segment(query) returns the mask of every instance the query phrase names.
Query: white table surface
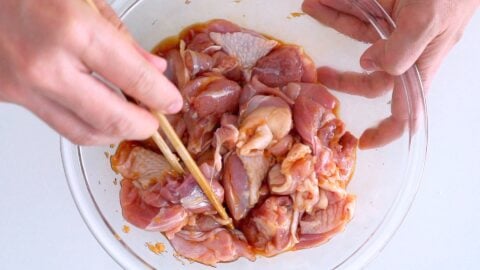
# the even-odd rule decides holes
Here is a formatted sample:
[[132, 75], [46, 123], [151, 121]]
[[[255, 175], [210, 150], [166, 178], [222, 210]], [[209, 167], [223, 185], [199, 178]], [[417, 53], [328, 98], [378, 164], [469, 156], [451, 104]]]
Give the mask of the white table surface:
[[[478, 13], [465, 33], [464, 38], [446, 59], [436, 78], [429, 95], [430, 137], [429, 155], [424, 179], [415, 202], [404, 223], [388, 245], [366, 269], [479, 269], [480, 265], [480, 60], [480, 13]], [[91, 235], [76, 209], [66, 184], [59, 153], [59, 136], [24, 109], [12, 105], [0, 104], [0, 269], [120, 269]]]

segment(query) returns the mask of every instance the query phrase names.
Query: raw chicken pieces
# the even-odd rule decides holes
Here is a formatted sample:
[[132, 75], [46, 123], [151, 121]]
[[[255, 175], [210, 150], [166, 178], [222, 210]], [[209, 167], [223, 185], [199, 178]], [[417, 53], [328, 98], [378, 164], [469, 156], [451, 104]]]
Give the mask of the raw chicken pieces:
[[273, 256], [289, 251], [313, 247], [323, 243], [345, 228], [354, 213], [355, 199], [346, 189], [354, 171], [358, 141], [351, 133], [347, 132], [344, 123], [337, 117], [338, 101], [317, 79], [315, 65], [300, 46], [282, 44], [253, 31], [245, 29], [225, 20], [214, 20], [202, 25], [197, 25], [183, 31], [177, 44], [162, 47], [157, 53], [168, 60], [167, 77], [178, 86], [185, 101], [182, 112], [167, 117], [194, 158], [220, 201], [224, 204], [234, 222], [236, 230], [228, 229], [190, 174], [177, 175], [150, 140], [139, 142], [122, 142], [112, 160], [112, 168], [122, 176], [120, 199], [123, 216], [127, 221], [141, 229], [164, 233], [178, 254], [191, 260], [208, 265], [233, 261], [241, 257], [254, 261], [256, 255]]

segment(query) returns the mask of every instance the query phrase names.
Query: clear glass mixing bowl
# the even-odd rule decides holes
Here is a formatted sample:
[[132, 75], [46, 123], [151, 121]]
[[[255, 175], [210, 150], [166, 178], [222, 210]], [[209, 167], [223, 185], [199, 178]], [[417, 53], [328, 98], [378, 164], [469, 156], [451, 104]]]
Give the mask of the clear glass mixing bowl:
[[[427, 144], [427, 121], [425, 104], [420, 77], [415, 66], [400, 78], [410, 116], [407, 132], [399, 139], [385, 147], [366, 151], [359, 151], [357, 169], [348, 189], [358, 197], [355, 216], [344, 231], [325, 244], [317, 248], [295, 252], [289, 252], [273, 258], [258, 258], [256, 262], [250, 262], [244, 259], [231, 263], [218, 265], [218, 269], [336, 269], [357, 269], [366, 265], [386, 244], [400, 225], [413, 201], [421, 179], [425, 160]], [[291, 16], [291, 12], [300, 12], [302, 0], [245, 0], [239, 1], [193, 0], [188, 4], [182, 0], [138, 0], [129, 5], [117, 5], [125, 7], [120, 12], [126, 25], [139, 43], [147, 49], [151, 49], [164, 38], [176, 34], [190, 24], [217, 18], [225, 18], [245, 27], [264, 33], [289, 43], [302, 45], [318, 66], [326, 65], [343, 70], [362, 71], [357, 61], [367, 45], [346, 37], [331, 29], [321, 25], [308, 16]], [[85, 147], [77, 146], [62, 138], [61, 147], [64, 168], [73, 197], [82, 216], [96, 239], [121, 266], [127, 269], [212, 269], [199, 264], [182, 263], [173, 256], [174, 252], [162, 234], [138, 230], [132, 226], [129, 233], [122, 232], [122, 227], [128, 223], [122, 217], [119, 201], [120, 177], [111, 170], [107, 156], [113, 154], [115, 149], [111, 147]], [[335, 93], [342, 105], [340, 114], [348, 129], [358, 136], [366, 129], [389, 115], [391, 96], [369, 99], [339, 93]], [[377, 30], [382, 39], [387, 37], [395, 25], [375, 1], [350, 0]], [[147, 242], [163, 242], [167, 247], [167, 252], [160, 255], [153, 254], [146, 246]], [[378, 19], [384, 19], [389, 25], [379, 23]], [[416, 124], [414, 117], [414, 104], [417, 111]]]

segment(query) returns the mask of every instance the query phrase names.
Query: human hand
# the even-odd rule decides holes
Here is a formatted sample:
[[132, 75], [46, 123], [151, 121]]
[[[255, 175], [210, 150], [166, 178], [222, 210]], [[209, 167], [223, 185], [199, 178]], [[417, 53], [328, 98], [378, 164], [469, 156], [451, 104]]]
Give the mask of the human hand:
[[103, 83], [91, 76], [91, 72], [98, 74], [109, 82], [148, 107], [164, 113], [175, 113], [182, 108], [182, 99], [176, 88], [162, 73], [167, 66], [164, 60], [145, 51], [130, 38], [113, 11], [103, 0], [95, 0], [102, 16], [98, 15], [82, 0], [67, 1], [61, 0], [0, 0], [0, 101], [16, 103], [29, 109], [61, 134], [77, 144], [93, 145], [113, 143], [123, 139], [146, 139], [158, 129], [158, 122], [146, 109], [127, 101]]
[[[318, 68], [319, 81], [333, 89], [370, 98], [374, 98], [384, 94], [393, 87], [392, 105], [391, 116], [384, 120], [376, 127], [368, 129], [360, 136], [360, 148], [372, 148], [382, 146], [401, 136], [406, 126], [409, 115], [400, 81], [397, 76], [404, 73], [416, 64], [423, 80], [424, 89], [428, 90], [435, 74], [445, 56], [460, 39], [466, 26], [473, 15], [480, 1], [474, 0], [455, 1], [449, 0], [378, 0], [380, 4], [396, 23], [397, 28], [392, 30], [391, 36], [385, 40], [380, 38], [376, 31], [353, 4], [351, 0], [305, 0], [303, 4], [303, 10], [320, 22], [355, 39], [373, 44], [364, 53], [360, 59], [361, 66], [370, 73], [341, 72], [327, 67]], [[380, 22], [385, 25], [389, 24], [383, 18], [382, 14], [377, 14]], [[368, 2], [364, 0], [355, 0], [359, 2]]]

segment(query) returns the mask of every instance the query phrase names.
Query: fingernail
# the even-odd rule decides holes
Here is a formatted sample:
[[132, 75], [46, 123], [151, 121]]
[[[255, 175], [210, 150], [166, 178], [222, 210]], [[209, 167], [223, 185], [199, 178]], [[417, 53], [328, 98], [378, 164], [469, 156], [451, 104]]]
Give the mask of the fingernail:
[[169, 105], [167, 109], [167, 113], [171, 114], [176, 113], [182, 109], [183, 104], [183, 100], [176, 100]]
[[164, 72], [166, 68], [167, 64], [167, 61], [164, 59], [156, 55], [151, 55], [149, 60], [160, 72]]
[[367, 59], [369, 58], [365, 59], [362, 59], [360, 62], [361, 66], [367, 71], [377, 71], [378, 69], [378, 67], [375, 62], [371, 59]]

